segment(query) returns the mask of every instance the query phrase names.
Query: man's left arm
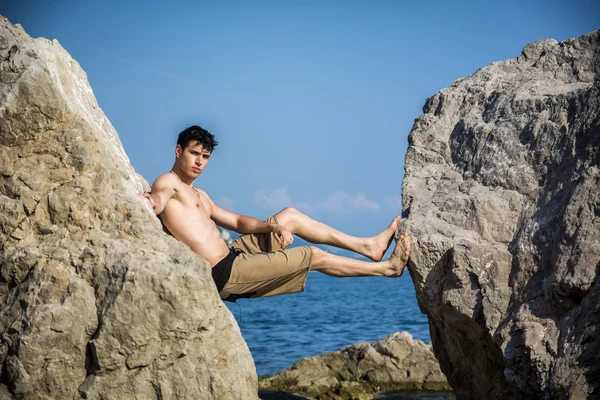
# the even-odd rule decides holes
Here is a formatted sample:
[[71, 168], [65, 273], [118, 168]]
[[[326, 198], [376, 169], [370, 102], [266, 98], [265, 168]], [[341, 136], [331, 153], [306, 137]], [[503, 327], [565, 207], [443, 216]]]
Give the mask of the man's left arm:
[[218, 225], [226, 229], [232, 230], [240, 234], [259, 233], [274, 233], [282, 248], [289, 246], [293, 241], [293, 236], [286, 228], [280, 225], [270, 223], [248, 216], [238, 214], [225, 209], [212, 202], [209, 197], [212, 208], [211, 219]]

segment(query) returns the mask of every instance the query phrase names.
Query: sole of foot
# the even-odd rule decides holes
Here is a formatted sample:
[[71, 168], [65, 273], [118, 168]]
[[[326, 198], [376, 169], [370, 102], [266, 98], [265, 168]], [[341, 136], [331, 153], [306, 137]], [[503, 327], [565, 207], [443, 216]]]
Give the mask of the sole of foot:
[[410, 253], [410, 238], [408, 234], [404, 231], [398, 238], [393, 252], [389, 259], [391, 264], [391, 277], [397, 277], [401, 276], [408, 261]]

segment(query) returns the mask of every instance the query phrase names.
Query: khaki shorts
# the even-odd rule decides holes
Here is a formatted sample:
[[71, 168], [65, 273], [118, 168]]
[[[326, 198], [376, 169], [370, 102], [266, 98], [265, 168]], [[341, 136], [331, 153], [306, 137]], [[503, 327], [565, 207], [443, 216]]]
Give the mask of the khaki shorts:
[[[283, 294], [289, 294], [304, 291], [307, 275], [310, 270], [312, 252], [309, 246], [297, 247], [283, 250], [272, 233], [244, 234], [229, 246], [242, 251], [235, 259], [233, 263], [230, 278], [219, 295], [224, 299], [232, 294], [247, 295], [243, 297], [265, 297]], [[277, 224], [276, 216], [271, 216], [266, 222]]]

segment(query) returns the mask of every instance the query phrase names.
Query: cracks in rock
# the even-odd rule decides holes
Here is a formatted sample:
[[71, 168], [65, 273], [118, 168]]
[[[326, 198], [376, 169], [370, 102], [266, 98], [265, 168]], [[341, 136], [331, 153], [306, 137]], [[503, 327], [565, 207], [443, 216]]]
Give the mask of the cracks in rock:
[[23, 185], [24, 185], [33, 192], [36, 192], [36, 190], [30, 186], [27, 182], [25, 182], [21, 176], [17, 176], [17, 180], [23, 183]]
[[98, 301], [100, 288], [96, 286], [95, 291], [96, 302], [100, 302], [100, 307], [97, 306], [97, 313], [98, 325], [87, 344], [86, 351], [86, 377], [94, 374], [100, 369], [98, 360], [93, 341], [97, 339], [104, 324], [103, 322], [104, 316], [120, 293], [124, 285], [125, 279], [129, 269], [125, 266], [123, 272], [112, 283], [116, 282], [116, 286], [113, 286], [111, 291], [111, 282], [109, 277], [109, 283], [104, 297]]
[[88, 343], [86, 346], [85, 369], [86, 369], [86, 379], [90, 376], [95, 374], [96, 372], [100, 370], [99, 362], [97, 356], [95, 347], [91, 341], [88, 341]]
[[443, 160], [445, 165], [450, 168], [454, 167], [454, 165], [453, 164], [448, 162], [446, 159], [445, 155], [440, 150], [432, 148], [427, 148], [423, 147], [421, 148], [437, 155]]
[[[85, 364], [86, 375], [84, 380], [77, 388], [74, 398], [78, 398], [85, 395], [81, 388], [90, 378], [102, 371], [94, 342], [99, 336], [104, 324], [104, 316], [121, 292], [125, 283], [128, 270], [127, 266], [123, 265], [120, 273], [115, 275], [111, 273], [110, 266], [105, 266], [105, 270], [109, 275], [109, 283], [104, 289], [106, 293], [104, 297], [100, 296], [100, 290], [103, 290], [100, 286], [95, 286], [96, 310], [98, 323], [96, 329], [90, 336], [86, 345]], [[118, 270], [118, 267], [113, 268]]]
[[34, 215], [37, 208], [41, 201], [41, 199], [37, 200], [35, 200], [35, 205], [34, 205], [32, 210], [29, 213], [26, 209], [25, 211], [27, 215], [27, 217], [31, 217], [29, 216]]
[[52, 187], [45, 193], [44, 197], [50, 196], [50, 194], [51, 194], [62, 187], [70, 183], [74, 183], [75, 181], [75, 179], [69, 179], [71, 180], [64, 181]]
[[156, 400], [163, 400], [162, 390], [161, 389], [160, 384], [159, 384], [154, 381], [152, 381], [151, 384], [155, 393], [156, 396]]
[[1, 63], [5, 63], [9, 64], [8, 67], [9, 71], [12, 72], [16, 73], [20, 70], [16, 68], [14, 61], [15, 55], [19, 53], [19, 47], [17, 44], [13, 44], [8, 52], [7, 56], [6, 58], [2, 58]]
[[471, 288], [475, 290], [475, 305], [473, 309], [473, 320], [481, 327], [485, 330], [485, 317], [483, 311], [483, 291], [477, 275], [472, 272], [473, 271], [468, 271], [468, 275], [471, 283]]
[[[98, 321], [102, 321], [102, 316], [107, 313], [111, 306], [122, 291], [126, 281], [126, 277], [128, 273], [129, 269], [127, 265], [123, 265], [120, 275], [117, 270], [113, 273], [109, 270], [108, 284], [106, 288], [104, 297], [101, 299], [102, 305], [98, 309]], [[96, 289], [96, 299], [98, 299], [98, 294], [99, 286]], [[113, 265], [114, 269], [118, 269], [118, 266]], [[111, 266], [104, 266], [107, 269]]]
[[5, 385], [11, 393], [12, 394], [14, 395], [10, 389], [11, 385], [11, 379], [8, 371], [8, 367], [5, 359], [1, 366], [0, 373], [0, 384]]
[[85, 377], [82, 382], [78, 386], [73, 396], [74, 399], [81, 398], [86, 398], [84, 393], [82, 393], [81, 388], [85, 383], [89, 377], [94, 375], [101, 370], [96, 352], [95, 346], [92, 341], [97, 335], [103, 324], [99, 321], [95, 331], [90, 337], [86, 345], [85, 360], [84, 368], [85, 366], [86, 373]]
[[18, 238], [13, 236], [14, 232], [20, 229], [25, 220], [28, 220], [29, 218], [25, 213], [25, 216], [19, 221], [14, 229], [10, 232], [10, 236], [18, 242], [19, 242], [24, 238], [20, 239]]
[[[35, 212], [42, 199], [47, 198], [55, 191], [63, 186], [68, 184], [74, 182], [74, 179], [66, 181], [52, 187], [40, 197], [40, 199], [35, 201], [35, 205], [32, 211], [28, 214], [25, 209], [25, 215], [17, 224], [15, 228], [11, 233], [11, 238], [16, 239], [18, 243], [25, 238], [19, 239], [13, 236], [12, 233], [20, 229], [23, 230], [22, 227], [25, 222], [30, 220], [31, 216], [35, 215]], [[37, 192], [31, 188], [28, 184], [19, 177], [18, 179], [28, 188], [34, 192]]]
[[[56, 119], [52, 116], [43, 111], [43, 110], [39, 103], [38, 105], [36, 102], [36, 104], [32, 104], [39, 113], [40, 114], [45, 118], [45, 124], [43, 125], [49, 125], [48, 122]], [[60, 122], [61, 118], [57, 119], [57, 122]]]

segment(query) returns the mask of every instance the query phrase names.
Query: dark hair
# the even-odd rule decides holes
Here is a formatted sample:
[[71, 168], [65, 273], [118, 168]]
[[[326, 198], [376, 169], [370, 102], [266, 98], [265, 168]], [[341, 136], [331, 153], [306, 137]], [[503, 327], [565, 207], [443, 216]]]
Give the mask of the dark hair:
[[188, 146], [190, 142], [195, 141], [199, 144], [207, 151], [212, 152], [219, 142], [215, 139], [214, 135], [197, 125], [193, 125], [181, 131], [178, 137], [177, 144], [181, 146], [182, 150]]

